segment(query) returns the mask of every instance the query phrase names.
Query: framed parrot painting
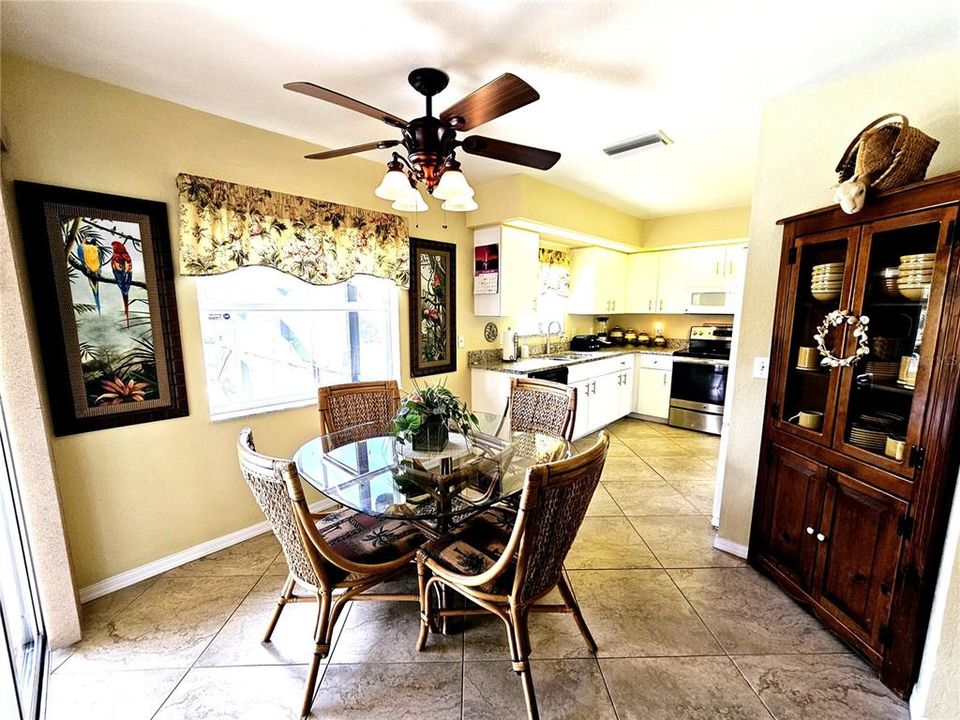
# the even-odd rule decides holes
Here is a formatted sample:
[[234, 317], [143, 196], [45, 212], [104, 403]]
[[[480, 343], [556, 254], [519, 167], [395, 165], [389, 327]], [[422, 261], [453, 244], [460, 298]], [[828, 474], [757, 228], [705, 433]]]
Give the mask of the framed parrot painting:
[[409, 309], [410, 331], [410, 375], [415, 377], [456, 371], [457, 365], [456, 326], [456, 245], [437, 242], [410, 237], [410, 282]]
[[48, 398], [55, 434], [59, 436], [184, 416], [188, 413], [165, 203], [18, 181], [15, 187]]

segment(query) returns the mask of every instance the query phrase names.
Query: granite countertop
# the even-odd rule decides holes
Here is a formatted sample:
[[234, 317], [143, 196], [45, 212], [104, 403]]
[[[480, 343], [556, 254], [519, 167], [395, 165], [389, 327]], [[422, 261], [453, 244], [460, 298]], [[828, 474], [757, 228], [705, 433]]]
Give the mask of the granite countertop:
[[654, 354], [671, 355], [680, 348], [676, 347], [657, 348], [653, 347], [637, 347], [633, 346], [604, 349], [595, 351], [565, 351], [564, 355], [573, 354], [579, 356], [570, 358], [556, 358], [552, 359], [546, 356], [534, 356], [515, 361], [487, 360], [469, 363], [470, 369], [476, 369], [523, 375], [528, 373], [542, 370], [586, 363], [610, 357], [626, 354]]

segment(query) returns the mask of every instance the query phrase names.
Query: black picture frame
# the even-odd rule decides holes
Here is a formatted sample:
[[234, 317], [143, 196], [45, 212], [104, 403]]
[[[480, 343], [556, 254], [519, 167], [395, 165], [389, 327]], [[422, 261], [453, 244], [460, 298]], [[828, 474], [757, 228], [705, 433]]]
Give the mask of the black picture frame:
[[410, 237], [410, 282], [409, 305], [410, 373], [413, 378], [436, 374], [455, 372], [457, 368], [456, 293], [456, 245]]
[[54, 435], [61, 436], [187, 416], [189, 414], [165, 203], [16, 180], [15, 189], [36, 326]]

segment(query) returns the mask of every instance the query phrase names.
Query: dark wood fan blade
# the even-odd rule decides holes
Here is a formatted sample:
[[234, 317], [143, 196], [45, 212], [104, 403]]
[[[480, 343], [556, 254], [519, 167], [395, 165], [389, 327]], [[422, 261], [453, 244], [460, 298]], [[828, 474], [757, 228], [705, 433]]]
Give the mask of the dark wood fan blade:
[[305, 155], [305, 159], [327, 159], [354, 154], [376, 149], [383, 149], [393, 147], [401, 143], [397, 140], [383, 140], [337, 149]]
[[547, 170], [553, 167], [561, 157], [561, 153], [475, 135], [463, 139], [462, 146], [464, 151], [471, 154], [530, 167], [542, 170]]
[[510, 73], [506, 73], [471, 93], [441, 113], [440, 119], [448, 123], [457, 130], [469, 130], [537, 100], [541, 97], [534, 88], [518, 77]]
[[284, 84], [283, 88], [341, 106], [372, 117], [394, 127], [403, 128], [407, 125], [406, 121], [396, 116], [339, 93], [308, 82], [294, 82]]

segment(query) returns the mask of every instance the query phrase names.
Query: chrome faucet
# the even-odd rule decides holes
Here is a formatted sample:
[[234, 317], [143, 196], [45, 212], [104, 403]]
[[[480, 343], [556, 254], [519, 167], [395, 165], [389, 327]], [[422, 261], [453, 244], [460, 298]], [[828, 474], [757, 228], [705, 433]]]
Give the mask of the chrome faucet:
[[549, 322], [547, 327], [546, 342], [546, 354], [551, 355], [551, 334], [552, 336], [551, 328], [555, 325], [557, 326], [558, 340], [558, 344], [559, 346], [562, 335], [562, 326], [558, 321], [554, 320]]

